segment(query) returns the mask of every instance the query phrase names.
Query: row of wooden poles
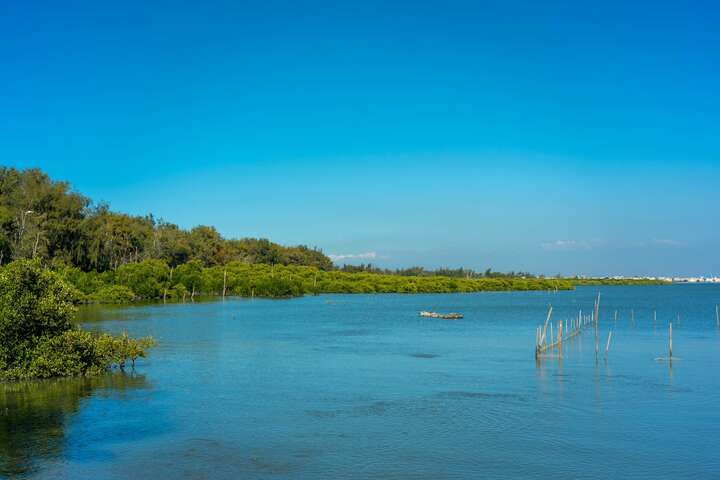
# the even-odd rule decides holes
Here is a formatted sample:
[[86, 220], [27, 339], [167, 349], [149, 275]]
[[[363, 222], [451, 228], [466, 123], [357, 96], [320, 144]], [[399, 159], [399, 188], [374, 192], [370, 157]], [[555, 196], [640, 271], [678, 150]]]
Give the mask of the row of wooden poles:
[[[716, 326], [720, 329], [720, 305], [716, 304], [715, 307], [715, 314]], [[631, 310], [630, 321], [631, 325], [635, 326], [635, 309]], [[657, 324], [657, 310], [653, 310], [653, 324]], [[618, 310], [615, 310], [614, 315], [614, 320], [616, 324], [618, 320]], [[677, 323], [679, 327], [681, 321], [681, 317], [679, 313], [677, 315]]]
[[[561, 351], [563, 343], [582, 333], [587, 328], [593, 328], [597, 330], [599, 316], [600, 298], [599, 293], [594, 303], [593, 311], [588, 315], [584, 315], [580, 309], [577, 318], [573, 318], [564, 322], [561, 319], [557, 324], [557, 334], [554, 333], [554, 324], [551, 322], [553, 307], [549, 306], [546, 320], [543, 326], [538, 326], [536, 330], [536, 335], [535, 354], [536, 358], [548, 351], [555, 348]], [[612, 333], [610, 330], [606, 347], [606, 353], [609, 349]], [[596, 340], [596, 354], [599, 347]]]
[[[596, 359], [599, 355], [599, 334], [598, 327], [600, 300], [599, 292], [590, 315], [583, 315], [581, 310], [577, 317], [564, 322], [562, 320], [557, 323], [557, 335], [554, 334], [554, 328], [551, 320], [553, 309], [550, 305], [544, 325], [536, 328], [535, 358], [537, 358], [552, 349], [562, 350], [563, 343], [582, 333], [585, 328], [593, 328], [595, 333], [595, 349]], [[673, 356], [672, 321], [668, 326], [668, 359], [659, 359], [672, 362]], [[605, 347], [605, 356], [609, 351], [613, 331], [610, 329]], [[720, 305], [715, 305], [716, 324], [720, 329]], [[655, 311], [653, 320], [657, 321], [657, 316]], [[617, 309], [614, 316], [617, 322]]]

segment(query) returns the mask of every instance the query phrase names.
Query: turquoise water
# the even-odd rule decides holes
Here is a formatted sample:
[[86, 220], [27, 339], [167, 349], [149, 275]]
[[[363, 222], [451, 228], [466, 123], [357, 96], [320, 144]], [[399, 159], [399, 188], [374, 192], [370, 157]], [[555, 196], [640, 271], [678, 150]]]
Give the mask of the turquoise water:
[[[154, 336], [160, 344], [134, 373], [109, 375], [103, 378], [14, 384], [0, 389], [0, 473], [12, 478], [125, 479], [129, 478], [316, 479], [624, 478], [720, 478], [720, 331], [715, 324], [715, 304], [720, 302], [719, 286], [681, 286], [653, 287], [583, 287], [573, 292], [519, 292], [437, 295], [332, 295], [286, 300], [234, 299], [207, 303], [85, 309], [80, 314], [85, 328]], [[589, 314], [596, 292], [602, 292], [600, 335], [603, 350], [609, 328], [614, 332], [608, 358], [595, 358], [593, 333], [590, 329], [564, 347], [562, 355], [534, 361], [535, 327], [544, 321], [548, 303], [553, 303], [555, 321], [576, 315], [580, 307]], [[463, 320], [449, 321], [418, 317], [419, 310], [464, 312]], [[655, 361], [667, 355], [667, 321], [673, 321], [674, 363]]]

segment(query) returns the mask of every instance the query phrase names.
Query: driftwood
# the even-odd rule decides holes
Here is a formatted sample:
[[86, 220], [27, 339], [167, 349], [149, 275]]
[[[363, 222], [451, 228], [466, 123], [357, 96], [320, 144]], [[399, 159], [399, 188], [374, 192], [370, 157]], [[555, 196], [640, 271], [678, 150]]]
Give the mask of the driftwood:
[[422, 311], [418, 314], [423, 317], [435, 318], [444, 319], [459, 319], [463, 318], [463, 315], [458, 313], [444, 313], [446, 314], [426, 311]]

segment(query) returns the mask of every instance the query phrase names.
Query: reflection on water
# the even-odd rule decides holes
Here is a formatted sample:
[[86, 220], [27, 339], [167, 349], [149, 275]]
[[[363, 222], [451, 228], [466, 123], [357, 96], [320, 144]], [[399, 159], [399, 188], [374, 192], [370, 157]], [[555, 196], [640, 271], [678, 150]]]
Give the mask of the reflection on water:
[[[103, 379], [15, 384], [2, 387], [1, 477], [84, 480], [169, 479], [341, 479], [610, 478], [716, 478], [720, 469], [720, 458], [712, 441], [720, 434], [720, 375], [720, 331], [716, 326], [715, 305], [720, 302], [719, 286], [581, 288], [572, 292], [526, 292], [442, 295], [332, 295], [280, 301], [237, 299], [216, 302], [82, 309], [83, 327], [116, 333], [126, 330], [133, 336], [153, 335], [160, 343], [137, 368], [153, 383], [151, 389], [142, 377], [111, 376]], [[602, 351], [597, 359], [592, 328], [536, 361], [533, 351], [536, 327], [545, 320], [549, 302], [553, 305], [553, 322], [576, 317], [580, 308], [589, 313], [600, 289], [602, 294], [599, 330]], [[453, 323], [418, 317], [418, 310], [461, 311], [466, 317]], [[673, 355], [683, 359], [670, 364], [654, 360], [667, 355], [669, 321], [673, 321]], [[610, 328], [614, 336], [607, 356], [603, 353]]]
[[78, 412], [84, 399], [103, 390], [107, 394], [122, 398], [128, 390], [147, 388], [148, 384], [143, 375], [116, 373], [100, 377], [61, 379], [0, 384], [0, 474], [10, 476], [31, 473], [35, 467], [34, 461], [41, 458], [44, 462], [64, 455], [65, 433], [68, 421]]

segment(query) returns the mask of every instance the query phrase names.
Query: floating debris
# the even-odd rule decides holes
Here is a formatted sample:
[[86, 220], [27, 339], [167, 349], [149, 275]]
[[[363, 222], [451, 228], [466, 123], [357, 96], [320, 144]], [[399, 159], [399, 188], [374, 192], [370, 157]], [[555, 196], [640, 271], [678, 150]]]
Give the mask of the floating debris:
[[446, 314], [426, 311], [422, 311], [418, 314], [423, 317], [435, 318], [446, 319], [462, 319], [464, 315], [457, 313], [444, 313]]
[[429, 359], [436, 358], [440, 356], [438, 354], [426, 353], [415, 353], [411, 354], [411, 356], [416, 358]]

